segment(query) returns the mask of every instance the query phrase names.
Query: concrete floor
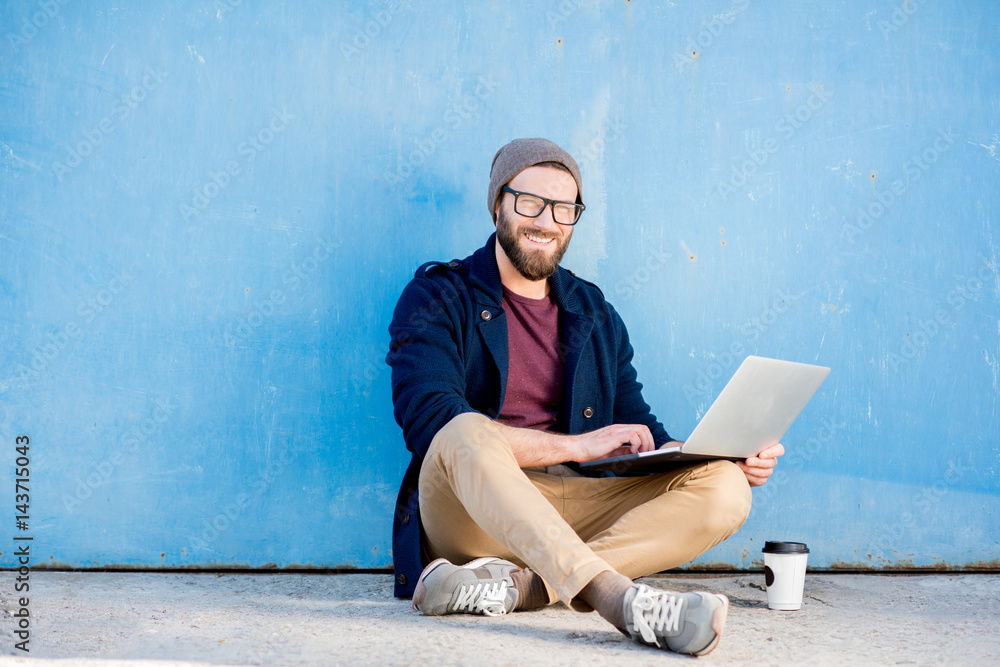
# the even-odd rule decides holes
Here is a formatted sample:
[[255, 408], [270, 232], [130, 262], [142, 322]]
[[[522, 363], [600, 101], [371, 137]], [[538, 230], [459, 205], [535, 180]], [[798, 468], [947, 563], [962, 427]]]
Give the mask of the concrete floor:
[[[231, 665], [606, 665], [660, 665], [688, 658], [644, 647], [627, 640], [595, 614], [581, 614], [560, 606], [495, 618], [460, 616], [429, 618], [411, 610], [409, 602], [393, 599], [390, 575], [68, 573], [34, 571], [30, 580], [30, 660], [14, 649], [14, 573], [0, 574], [0, 605], [4, 609], [0, 633], [0, 664], [42, 666], [206, 664]], [[1000, 665], [1000, 575], [879, 576], [811, 574], [807, 576], [803, 610], [794, 613], [767, 610], [762, 575], [653, 577], [645, 582], [681, 590], [709, 590], [727, 594], [732, 604], [723, 641], [702, 663], [721, 665]]]

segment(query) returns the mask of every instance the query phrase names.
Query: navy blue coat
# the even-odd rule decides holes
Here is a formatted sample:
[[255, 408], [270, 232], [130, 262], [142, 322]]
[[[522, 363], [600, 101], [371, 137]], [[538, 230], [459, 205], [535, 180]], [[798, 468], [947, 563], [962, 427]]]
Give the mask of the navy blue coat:
[[[423, 264], [403, 291], [390, 324], [390, 350], [385, 361], [392, 367], [391, 380], [395, 420], [399, 423], [412, 458], [401, 484], [393, 524], [393, 556], [396, 576], [395, 593], [397, 597], [410, 597], [423, 566], [417, 488], [420, 467], [433, 437], [451, 418], [466, 412], [478, 412], [495, 419], [503, 405], [508, 369], [507, 323], [501, 300], [502, 294], [493, 233], [484, 247], [465, 259]], [[632, 361], [633, 352], [623, 321], [596, 286], [560, 267], [550, 280], [552, 293], [560, 309], [560, 334], [565, 373], [563, 411], [559, 420], [559, 431], [574, 435], [614, 424], [647, 424], [658, 447], [671, 439], [643, 399]]]

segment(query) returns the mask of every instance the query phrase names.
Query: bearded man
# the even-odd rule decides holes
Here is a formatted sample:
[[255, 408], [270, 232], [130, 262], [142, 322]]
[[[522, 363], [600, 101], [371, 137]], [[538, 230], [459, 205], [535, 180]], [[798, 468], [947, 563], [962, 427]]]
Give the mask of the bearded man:
[[718, 644], [729, 607], [725, 596], [705, 592], [679, 593], [634, 583], [633, 579], [680, 566], [737, 532], [751, 510], [751, 487], [765, 483], [783, 450], [780, 443], [743, 462], [714, 460], [642, 477], [595, 477], [580, 470], [576, 463], [659, 447], [672, 440], [642, 397], [626, 326], [598, 287], [559, 266], [584, 210], [581, 173], [574, 158], [547, 139], [517, 139], [502, 147], [493, 159], [487, 201], [496, 229], [484, 246], [465, 259], [423, 264], [403, 291], [390, 324], [393, 410], [413, 457], [401, 485], [393, 529], [396, 596], [413, 598], [413, 607], [427, 615], [462, 613], [497, 615], [562, 602], [579, 611], [596, 611], [624, 634], [644, 644], [691, 655], [704, 655]]

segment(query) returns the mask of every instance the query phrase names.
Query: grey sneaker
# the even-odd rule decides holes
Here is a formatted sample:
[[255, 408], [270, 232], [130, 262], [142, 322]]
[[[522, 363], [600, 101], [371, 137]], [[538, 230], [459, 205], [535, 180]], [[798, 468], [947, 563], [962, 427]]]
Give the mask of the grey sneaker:
[[493, 557], [483, 557], [459, 567], [442, 558], [435, 560], [424, 569], [417, 582], [412, 601], [413, 608], [432, 616], [456, 613], [478, 614], [492, 616], [505, 614], [513, 610], [518, 598], [518, 592], [515, 588], [510, 573], [518, 568], [513, 563]]
[[684, 654], [703, 655], [711, 651], [719, 643], [727, 615], [729, 602], [725, 595], [699, 592], [681, 593], [656, 589], [640, 584], [635, 584], [626, 593], [624, 601], [624, 614], [626, 622], [626, 630], [631, 637], [641, 643]]

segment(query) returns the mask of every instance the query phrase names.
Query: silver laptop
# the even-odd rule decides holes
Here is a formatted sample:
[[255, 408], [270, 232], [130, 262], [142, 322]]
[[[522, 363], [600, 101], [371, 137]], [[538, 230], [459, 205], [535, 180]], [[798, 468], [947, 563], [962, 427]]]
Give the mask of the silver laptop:
[[748, 355], [683, 445], [675, 447], [662, 447], [657, 450], [596, 460], [579, 464], [582, 469], [593, 471], [610, 471], [620, 474], [653, 472], [714, 458], [741, 460], [756, 455], [765, 448], [778, 443], [830, 372], [831, 368]]

